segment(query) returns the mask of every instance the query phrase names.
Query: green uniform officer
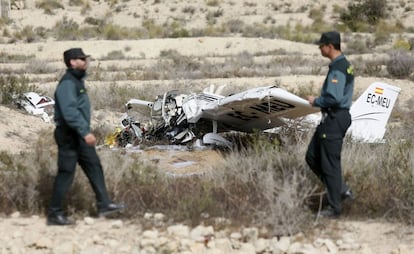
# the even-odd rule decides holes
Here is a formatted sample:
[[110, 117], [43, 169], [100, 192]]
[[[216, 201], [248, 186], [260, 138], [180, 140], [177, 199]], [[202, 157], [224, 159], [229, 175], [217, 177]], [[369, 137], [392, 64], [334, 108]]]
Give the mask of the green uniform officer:
[[47, 225], [68, 225], [74, 223], [64, 215], [63, 206], [64, 198], [72, 183], [74, 178], [77, 162], [81, 167], [89, 181], [95, 194], [97, 207], [99, 216], [104, 216], [122, 210], [125, 206], [113, 203], [108, 196], [103, 171], [100, 160], [95, 150], [96, 138], [91, 132], [90, 127], [91, 114], [89, 97], [85, 85], [84, 80], [89, 62], [89, 55], [86, 55], [81, 48], [72, 48], [64, 52], [64, 61], [67, 67], [66, 72], [61, 79], [55, 91], [55, 113], [54, 118], [56, 126], [54, 134], [58, 149], [58, 171], [55, 179], [53, 192], [48, 210]]
[[321, 211], [320, 216], [336, 217], [340, 215], [342, 211], [342, 200], [346, 198], [353, 198], [353, 194], [349, 188], [343, 181], [341, 164], [341, 155], [343, 140], [347, 130], [351, 124], [351, 117], [349, 112], [352, 102], [352, 98], [354, 87], [354, 77], [353, 68], [342, 53], [340, 45], [341, 41], [339, 32], [331, 31], [322, 34], [318, 43], [322, 56], [329, 58], [331, 61], [328, 72], [319, 97], [308, 96], [308, 100], [310, 104], [321, 108], [322, 116], [321, 122], [317, 127], [308, 148], [306, 155], [306, 162], [326, 187], [329, 208]]

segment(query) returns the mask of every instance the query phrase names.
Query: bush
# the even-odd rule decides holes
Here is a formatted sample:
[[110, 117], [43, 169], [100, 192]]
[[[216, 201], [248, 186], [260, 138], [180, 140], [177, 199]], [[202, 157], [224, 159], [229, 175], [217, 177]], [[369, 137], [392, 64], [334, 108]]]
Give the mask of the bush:
[[405, 78], [409, 76], [412, 72], [414, 67], [414, 59], [413, 57], [408, 51], [404, 50], [397, 50], [390, 52], [390, 60], [388, 60], [386, 67], [389, 74], [394, 77], [401, 78]]
[[36, 40], [36, 35], [35, 31], [34, 31], [32, 26], [25, 26], [20, 32], [16, 32], [14, 35], [15, 38], [19, 40], [23, 40], [28, 43], [33, 42]]
[[232, 152], [227, 156], [223, 166], [213, 171], [213, 180], [216, 187], [216, 195], [220, 206], [226, 217], [249, 224], [253, 223], [264, 226], [269, 225], [275, 235], [292, 234], [309, 225], [310, 221], [310, 210], [306, 208], [307, 199], [314, 193], [314, 186], [313, 181], [309, 179], [310, 170], [307, 169], [303, 158], [301, 158], [304, 146], [299, 147], [298, 144], [291, 143], [281, 146], [279, 142], [264, 135], [256, 135], [247, 146]]
[[413, 152], [413, 139], [406, 134], [412, 131], [412, 125], [406, 130], [403, 128], [393, 129], [388, 132], [387, 142], [383, 144], [349, 144], [343, 155], [346, 175], [350, 184], [358, 196], [351, 208], [351, 213], [355, 216], [366, 218], [381, 217], [391, 220], [402, 221], [409, 224], [414, 224], [414, 217], [412, 211], [414, 208], [414, 179], [413, 162], [410, 157]]
[[[161, 212], [178, 221], [190, 221], [195, 225], [200, 224], [202, 214], [206, 213], [213, 217], [225, 217], [234, 219], [235, 223], [257, 224], [272, 227], [276, 234], [292, 234], [309, 222], [309, 211], [304, 208], [304, 200], [313, 189], [302, 160], [294, 156], [286, 156], [293, 151], [287, 148], [284, 153], [276, 143], [268, 141], [257, 135], [258, 141], [243, 151], [235, 151], [229, 154], [225, 165], [209, 173], [188, 175], [184, 177], [171, 177], [153, 166], [145, 163], [139, 154], [119, 151], [103, 150], [98, 151], [105, 169], [108, 190], [112, 199], [125, 202], [128, 208], [124, 213], [125, 217], [133, 218], [149, 211]], [[41, 133], [39, 140], [30, 154], [12, 155], [5, 152], [0, 152], [0, 210], [9, 213], [16, 210], [28, 213], [43, 213], [49, 200], [56, 171], [56, 146], [49, 130]], [[93, 193], [85, 176], [78, 170], [74, 184], [66, 203], [69, 214], [76, 213], [82, 215], [95, 212]]]
[[1, 99], [0, 103], [3, 104], [7, 105], [11, 105], [16, 97], [18, 95], [25, 92], [31, 91], [35, 91], [38, 89], [34, 86], [29, 84], [29, 79], [24, 76], [20, 76], [20, 77], [12, 75], [11, 76], [7, 75], [3, 75], [5, 76], [0, 76], [0, 93]]
[[84, 4], [84, 0], [69, 0], [69, 6], [82, 6]]
[[412, 47], [409, 41], [406, 41], [402, 39], [398, 39], [398, 40], [394, 42], [393, 47], [395, 49], [400, 50], [398, 49], [405, 50], [411, 50], [411, 46]]
[[361, 35], [358, 34], [356, 35], [346, 43], [346, 53], [349, 54], [361, 54], [370, 52], [370, 50], [368, 46], [369, 40], [369, 39]]
[[54, 11], [56, 9], [64, 9], [64, 7], [60, 1], [56, 0], [40, 0], [42, 1], [37, 1], [35, 5], [38, 9], [39, 8], [43, 9], [46, 14], [54, 14], [53, 10]]
[[32, 214], [42, 214], [47, 206], [52, 189], [53, 183], [53, 176], [56, 171], [56, 147], [54, 146], [53, 135], [48, 131], [44, 131], [39, 134], [39, 139], [33, 146], [30, 153], [10, 154], [5, 151], [0, 151], [0, 211], [8, 213], [16, 211], [16, 210]]
[[105, 25], [103, 24], [105, 23], [104, 20], [95, 18], [93, 17], [86, 17], [84, 21], [86, 23], [90, 25], [99, 26]]
[[16, 63], [27, 62], [25, 61], [31, 60], [35, 58], [35, 55], [14, 54], [8, 54], [4, 52], [0, 52], [0, 63]]
[[371, 26], [375, 26], [382, 19], [386, 17], [387, 1], [385, 0], [359, 0], [353, 1], [348, 5], [348, 10], [347, 10], [340, 14], [341, 21], [345, 23], [352, 31], [364, 31], [364, 28], [367, 24]]
[[62, 20], [56, 23], [53, 30], [55, 34], [56, 39], [59, 40], [74, 40], [79, 38], [79, 24], [72, 19], [68, 19], [65, 15]]

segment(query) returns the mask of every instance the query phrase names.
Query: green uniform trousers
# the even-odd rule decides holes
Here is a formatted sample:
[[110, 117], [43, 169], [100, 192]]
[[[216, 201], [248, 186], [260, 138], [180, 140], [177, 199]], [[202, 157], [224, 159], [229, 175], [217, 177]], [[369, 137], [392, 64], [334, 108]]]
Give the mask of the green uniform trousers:
[[103, 171], [100, 160], [96, 152], [95, 147], [89, 145], [73, 130], [67, 127], [57, 126], [54, 133], [55, 138], [58, 148], [58, 170], [54, 184], [54, 189], [48, 210], [48, 215], [56, 215], [63, 214], [63, 209], [62, 209], [65, 196], [73, 182], [77, 163], [78, 162], [89, 181], [95, 194], [98, 208], [107, 206], [111, 201], [108, 196]]
[[343, 181], [341, 163], [341, 154], [344, 136], [351, 123], [351, 117], [348, 109], [335, 110], [323, 111], [321, 123], [318, 125], [310, 143], [306, 155], [306, 161], [312, 170], [321, 181], [326, 186], [328, 202], [335, 212], [339, 214], [342, 212], [341, 198], [341, 194], [345, 192], [348, 188]]

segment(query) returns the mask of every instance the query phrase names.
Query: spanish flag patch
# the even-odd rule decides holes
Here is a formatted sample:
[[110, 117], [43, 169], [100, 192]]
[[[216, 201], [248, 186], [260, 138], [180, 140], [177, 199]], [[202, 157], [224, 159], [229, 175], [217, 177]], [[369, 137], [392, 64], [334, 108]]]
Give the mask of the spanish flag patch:
[[331, 81], [331, 83], [337, 84], [338, 82], [338, 80], [333, 78]]
[[375, 89], [375, 93], [378, 94], [382, 95], [384, 91], [384, 89], [380, 87], [376, 87]]

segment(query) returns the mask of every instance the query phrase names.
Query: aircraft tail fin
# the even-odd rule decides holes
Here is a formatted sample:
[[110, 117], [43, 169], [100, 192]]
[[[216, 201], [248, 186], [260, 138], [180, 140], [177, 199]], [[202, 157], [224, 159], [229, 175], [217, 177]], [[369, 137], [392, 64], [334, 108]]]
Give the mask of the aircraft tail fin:
[[382, 141], [386, 130], [386, 125], [401, 89], [397, 87], [381, 82], [373, 82], [365, 91], [352, 105], [350, 111], [352, 119], [352, 123], [348, 131], [352, 136], [353, 139], [360, 141], [372, 143]]

